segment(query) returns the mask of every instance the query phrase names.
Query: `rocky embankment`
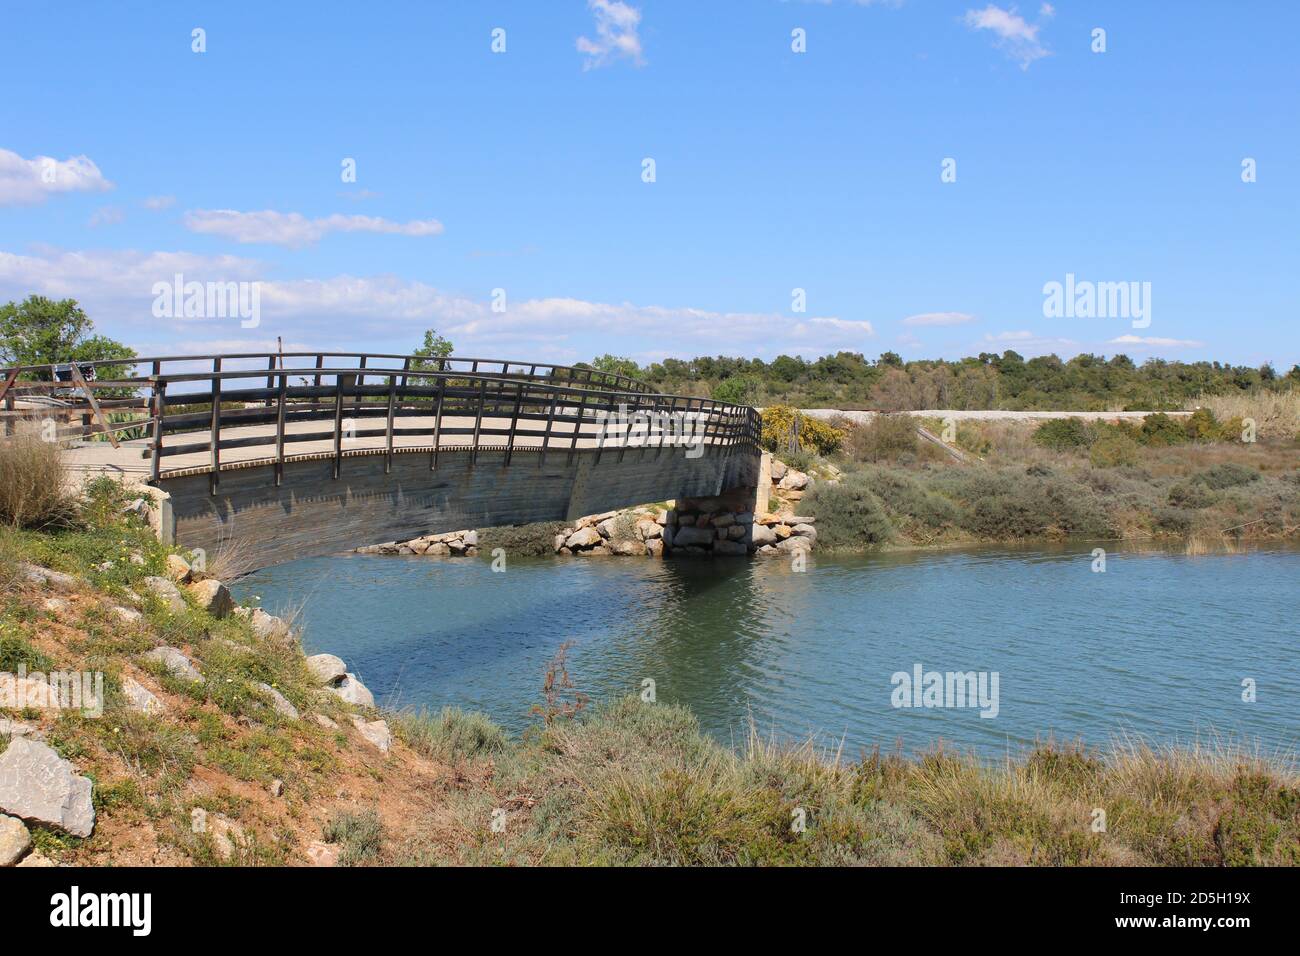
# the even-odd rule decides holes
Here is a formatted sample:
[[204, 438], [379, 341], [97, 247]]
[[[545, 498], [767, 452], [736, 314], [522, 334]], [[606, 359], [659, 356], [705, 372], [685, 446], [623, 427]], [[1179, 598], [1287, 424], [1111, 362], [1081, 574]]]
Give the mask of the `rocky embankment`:
[[[798, 504], [817, 478], [771, 460], [771, 487], [758, 499], [769, 501], [769, 511], [754, 511], [755, 495], [731, 494], [706, 498], [684, 498], [657, 506], [641, 506], [585, 516], [555, 532], [553, 550], [556, 555], [598, 556], [603, 555], [671, 557], [778, 555], [812, 551], [817, 538], [815, 516], [798, 514]], [[402, 542], [390, 542], [358, 548], [357, 553], [438, 556], [442, 557], [475, 556], [479, 553], [479, 534], [475, 529], [423, 536]]]
[[[222, 581], [200, 575], [179, 554], [165, 557], [166, 575], [145, 576], [123, 598], [106, 602], [83, 578], [32, 564], [19, 564], [11, 587], [18, 600], [33, 596], [57, 633], [96, 617], [136, 642], [148, 630], [150, 613], [178, 620], [197, 611], [215, 626], [229, 619], [243, 621], [250, 644], [203, 630], [199, 640], [179, 647], [160, 642], [121, 661], [114, 692], [106, 692], [102, 678], [93, 691], [77, 687], [76, 709], [92, 717], [122, 714], [115, 721], [138, 719], [137, 733], [158, 735], [171, 722], [193, 720], [195, 700], [210, 700], [205, 645], [222, 644], [220, 653], [251, 662], [269, 647], [302, 660], [314, 686], [296, 707], [276, 686], [254, 679], [248, 687], [254, 698], [251, 713], [271, 715], [293, 727], [308, 721], [344, 740], [342, 721], [349, 722], [362, 743], [387, 756], [394, 741], [386, 721], [377, 714], [373, 695], [339, 657], [325, 653], [304, 658], [291, 623], [255, 607], [239, 607]], [[70, 750], [61, 718], [68, 709], [68, 672], [26, 672], [0, 674], [0, 867], [45, 867], [59, 865], [33, 839], [38, 831], [47, 843], [91, 838], [97, 831], [98, 783], [59, 752]], [[237, 820], [197, 807], [191, 822], [196, 839], [206, 835], [218, 861], [244, 859], [251, 837]], [[335, 865], [339, 847], [316, 839], [301, 849], [303, 860], [316, 865]], [[242, 717], [222, 733], [232, 739], [258, 725], [258, 718]], [[279, 801], [285, 794], [284, 781], [270, 780], [266, 800]], [[144, 564], [138, 551], [126, 558], [133, 564]], [[87, 641], [82, 632], [73, 629], [74, 640]]]

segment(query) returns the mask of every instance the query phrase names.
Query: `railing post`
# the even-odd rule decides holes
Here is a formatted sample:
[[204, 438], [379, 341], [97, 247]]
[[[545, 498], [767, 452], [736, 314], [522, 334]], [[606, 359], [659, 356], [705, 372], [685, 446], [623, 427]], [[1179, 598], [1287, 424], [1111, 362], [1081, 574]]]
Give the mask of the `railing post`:
[[386, 453], [385, 474], [391, 473], [393, 461], [394, 433], [394, 422], [397, 376], [394, 374], [389, 376], [389, 387], [387, 401], [386, 436]]
[[154, 411], [152, 460], [151, 469], [151, 480], [155, 485], [160, 481], [163, 438], [163, 420], [165, 412], [165, 381], [156, 381], [154, 385], [153, 401]]
[[336, 481], [340, 477], [341, 469], [342, 439], [343, 380], [342, 374], [336, 374], [336, 389], [334, 413], [334, 452], [333, 477]]
[[[315, 368], [320, 370], [323, 366], [323, 355], [317, 355], [315, 361]], [[316, 374], [314, 378], [314, 387], [320, 388], [322, 381], [322, 377], [320, 374]], [[313, 398], [313, 403], [316, 401]]]
[[275, 487], [282, 486], [284, 467], [284, 453], [286, 422], [286, 408], [287, 376], [282, 370], [279, 376], [279, 383], [277, 401], [277, 427], [276, 450]]
[[505, 454], [505, 465], [509, 466], [512, 459], [518, 420], [522, 402], [524, 383], [517, 383], [516, 397], [508, 436], [507, 447]]
[[[434, 415], [435, 419], [433, 439], [433, 448], [431, 454], [430, 467], [432, 472], [437, 469], [440, 438], [441, 421], [444, 399], [446, 380], [441, 375], [438, 379], [438, 391]], [[445, 363], [440, 362], [440, 367]]]
[[572, 464], [580, 435], [583, 417], [588, 396], [584, 390], [581, 400], [577, 409], [576, 421], [572, 435], [567, 463]]
[[[268, 358], [268, 374], [265, 387], [269, 390], [274, 386], [275, 380], [275, 376], [269, 373], [274, 372], [276, 361], [276, 356], [272, 353]], [[268, 397], [265, 401], [265, 406], [269, 407], [275, 402], [274, 398]]]
[[[486, 379], [480, 379], [480, 386], [475, 426], [473, 434], [473, 441], [471, 453], [471, 465], [475, 465], [477, 461], [478, 448], [483, 414], [483, 409], [486, 396]], [[477, 361], [474, 366], [477, 367]]]
[[550, 406], [542, 443], [542, 447], [539, 459], [539, 468], [544, 466], [552, 430], [556, 409], [558, 395], [554, 390], [554, 386], [552, 386], [552, 390]]
[[213, 361], [213, 377], [211, 381], [212, 402], [211, 407], [210, 448], [210, 494], [216, 495], [219, 484], [220, 454], [219, 446], [220, 442], [220, 418], [221, 380], [220, 376], [222, 361], [220, 357], [215, 357]]
[[[598, 465], [601, 458], [608, 430], [609, 420], [611, 413], [611, 409], [607, 407], [605, 413], [600, 432], [594, 464]], [[606, 405], [608, 405], [608, 398], [606, 398]]]

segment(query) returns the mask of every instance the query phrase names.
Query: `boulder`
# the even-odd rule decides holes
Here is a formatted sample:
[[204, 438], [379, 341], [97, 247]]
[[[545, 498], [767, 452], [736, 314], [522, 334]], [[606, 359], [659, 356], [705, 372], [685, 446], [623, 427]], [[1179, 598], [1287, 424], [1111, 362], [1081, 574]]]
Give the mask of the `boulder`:
[[178, 649], [168, 646], [162, 646], [154, 649], [144, 654], [143, 659], [160, 662], [169, 674], [176, 678], [201, 683], [204, 679], [191, 660]]
[[600, 533], [594, 527], [586, 526], [578, 529], [566, 540], [565, 545], [572, 550], [594, 546], [602, 540]]
[[811, 551], [812, 547], [812, 543], [810, 539], [805, 537], [790, 537], [780, 542], [776, 547], [781, 551], [786, 553], [807, 552]]
[[348, 672], [338, 684], [330, 689], [345, 702], [356, 706], [373, 707], [375, 702], [373, 695], [360, 681], [355, 674]]
[[770, 464], [770, 471], [771, 477], [774, 482], [779, 482], [786, 474], [788, 470], [788, 466], [776, 458], [772, 458]]
[[22, 861], [16, 864], [16, 868], [51, 868], [59, 866], [39, 852], [32, 852], [25, 857]]
[[660, 509], [657, 513], [655, 519], [656, 523], [661, 526], [676, 525], [676, 514], [675, 509]]
[[72, 765], [45, 744], [23, 738], [15, 738], [0, 757], [0, 811], [27, 821], [57, 828], [77, 837], [89, 837], [93, 831], [95, 821], [91, 779], [76, 774]]
[[773, 529], [778, 539], [788, 539], [792, 533], [792, 529], [787, 525], [783, 524], [775, 525]]
[[466, 547], [476, 547], [478, 544], [478, 535], [476, 530], [469, 530], [464, 532], [461, 539]]
[[132, 625], [139, 623], [144, 616], [139, 611], [122, 606], [114, 606], [110, 608], [111, 613], [115, 615], [119, 621], [125, 624]]
[[292, 720], [299, 720], [299, 712], [277, 689], [265, 683], [258, 683], [259, 690], [270, 699], [271, 705], [278, 713]]
[[42, 603], [43, 609], [57, 616], [60, 613], [70, 611], [71, 605], [67, 599], [54, 597], [44, 599]]
[[576, 528], [581, 529], [594, 526], [617, 515], [617, 511], [610, 511], [604, 513], [582, 517], [576, 523]]
[[773, 545], [778, 539], [774, 526], [762, 524], [754, 524], [752, 527], [751, 537], [752, 543], [758, 546]]
[[793, 525], [805, 524], [810, 525], [814, 525], [816, 521], [816, 518], [811, 516], [796, 516], [792, 515], [786, 518], [786, 523]]
[[645, 543], [646, 553], [652, 557], [662, 557], [664, 550], [664, 543], [662, 539], [658, 538], [648, 539]]
[[0, 867], [9, 867], [15, 865], [23, 856], [31, 846], [31, 839], [28, 830], [21, 820], [0, 813]]
[[340, 851], [339, 846], [328, 844], [322, 841], [313, 841], [306, 849], [305, 854], [311, 866], [318, 867], [332, 867], [337, 865]]
[[211, 833], [214, 847], [218, 856], [224, 860], [229, 860], [235, 855], [236, 851], [246, 844], [246, 836], [242, 827], [237, 823], [223, 816], [217, 815], [212, 815], [207, 818], [206, 830]]
[[317, 714], [313, 716], [315, 721], [322, 727], [326, 729], [337, 730], [341, 729], [335, 721], [325, 715]]
[[258, 637], [269, 640], [283, 641], [289, 637], [290, 629], [287, 623], [282, 619], [268, 613], [260, 608], [255, 608], [249, 617], [250, 628]]
[[809, 484], [810, 480], [808, 474], [790, 469], [778, 483], [778, 487], [783, 490], [800, 491], [804, 490]]
[[673, 525], [665, 525], [662, 530], [661, 539], [664, 547], [669, 548], [673, 546], [674, 536], [676, 531]]
[[122, 681], [122, 690], [129, 709], [139, 713], [148, 714], [158, 714], [165, 712], [165, 707], [161, 700], [144, 686], [129, 676], [125, 676]]
[[616, 555], [635, 556], [644, 556], [646, 553], [646, 547], [645, 543], [639, 540], [627, 540], [625, 541], [612, 541], [609, 546], [611, 552]]
[[782, 523], [782, 518], [779, 513], [770, 512], [766, 512], [757, 516], [755, 520], [756, 524], [768, 526]]
[[430, 556], [447, 556], [451, 554], [451, 547], [445, 542], [433, 542], [428, 547], [424, 553]]
[[615, 536], [616, 528], [616, 518], [609, 518], [597, 524], [596, 529], [603, 538], [611, 539]]
[[233, 612], [235, 605], [229, 591], [223, 583], [214, 579], [206, 579], [186, 585], [186, 589], [200, 609], [206, 611], [218, 619], [225, 618]]
[[187, 608], [184, 599], [179, 589], [175, 583], [167, 578], [155, 576], [148, 576], [143, 581], [144, 587], [158, 598], [174, 613], [182, 612]]
[[332, 654], [323, 653], [307, 657], [305, 663], [309, 670], [319, 683], [333, 685], [346, 676], [346, 665], [342, 659]]
[[773, 544], [765, 544], [758, 548], [756, 552], [757, 554], [765, 556], [779, 555], [781, 553], [777, 546]]
[[644, 541], [661, 537], [664, 529], [660, 524], [655, 521], [648, 519], [642, 519], [636, 522], [635, 528], [639, 538]]
[[806, 538], [810, 544], [815, 543], [817, 532], [814, 526], [804, 523], [794, 525], [793, 529], [793, 535]]
[[72, 575], [29, 564], [19, 564], [18, 569], [20, 578], [29, 584], [40, 586], [47, 586], [64, 589], [74, 588], [77, 584], [77, 578]]
[[673, 535], [672, 542], [674, 547], [708, 546], [714, 539], [714, 534], [712, 528], [705, 528], [689, 526], [678, 528]]
[[362, 718], [354, 716], [351, 720], [363, 738], [373, 745], [382, 753], [386, 754], [390, 751], [392, 740], [392, 735], [385, 720], [366, 721]]

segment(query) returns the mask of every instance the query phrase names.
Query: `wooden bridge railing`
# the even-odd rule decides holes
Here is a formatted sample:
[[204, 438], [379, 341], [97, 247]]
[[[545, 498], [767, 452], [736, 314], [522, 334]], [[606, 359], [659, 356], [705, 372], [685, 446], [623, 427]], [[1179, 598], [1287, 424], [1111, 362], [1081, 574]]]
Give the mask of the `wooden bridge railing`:
[[[502, 449], [507, 466], [519, 451], [537, 452], [540, 466], [549, 454], [594, 447], [597, 457], [616, 452], [620, 461], [630, 448], [662, 454], [665, 449], [686, 449], [692, 457], [757, 446], [761, 421], [755, 409], [693, 397], [660, 395], [636, 380], [584, 368], [456, 357], [439, 358], [323, 352], [162, 358], [96, 363], [98, 367], [148, 366], [148, 376], [89, 379], [79, 371], [72, 381], [54, 382], [51, 366], [4, 371], [6, 415], [33, 417], [32, 401], [41, 397], [68, 403], [58, 407], [82, 419], [77, 433], [113, 436], [128, 429], [149, 440], [143, 445], [155, 482], [167, 474], [166, 460], [177, 460], [178, 469], [208, 469], [213, 493], [218, 489], [224, 452], [240, 452], [239, 462], [274, 462], [275, 483], [282, 482], [284, 461], [298, 455], [332, 455], [334, 478], [340, 477], [343, 459], [354, 453], [384, 454], [390, 471], [394, 453], [428, 452], [430, 469], [437, 469], [440, 452], [466, 449], [475, 463], [482, 449]], [[167, 363], [212, 363], [205, 371], [167, 371]], [[15, 380], [14, 373], [45, 374], [44, 380]], [[251, 360], [259, 367], [230, 369], [226, 363]], [[292, 359], [311, 358], [302, 367], [287, 367]], [[30, 407], [13, 410], [15, 398]]]

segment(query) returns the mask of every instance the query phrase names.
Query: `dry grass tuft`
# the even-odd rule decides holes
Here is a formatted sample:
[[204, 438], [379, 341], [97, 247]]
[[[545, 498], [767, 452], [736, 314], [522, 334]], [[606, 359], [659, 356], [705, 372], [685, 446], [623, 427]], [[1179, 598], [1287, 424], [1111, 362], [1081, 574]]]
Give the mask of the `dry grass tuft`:
[[43, 441], [36, 433], [26, 432], [0, 442], [0, 521], [12, 527], [40, 529], [67, 523], [76, 514], [75, 501], [69, 490], [68, 472], [62, 459], [60, 446], [56, 443]]

